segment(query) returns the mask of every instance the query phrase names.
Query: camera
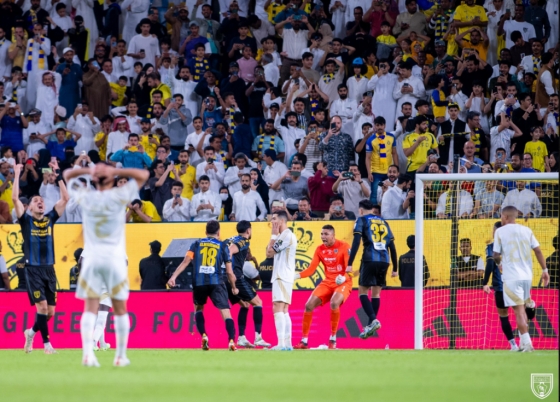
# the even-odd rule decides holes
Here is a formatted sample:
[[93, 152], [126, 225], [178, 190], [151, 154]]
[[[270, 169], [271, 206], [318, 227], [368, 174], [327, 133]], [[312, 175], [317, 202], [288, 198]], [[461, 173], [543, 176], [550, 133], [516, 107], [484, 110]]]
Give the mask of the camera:
[[352, 179], [354, 179], [354, 174], [351, 172], [344, 172], [346, 173], [342, 173], [342, 177]]

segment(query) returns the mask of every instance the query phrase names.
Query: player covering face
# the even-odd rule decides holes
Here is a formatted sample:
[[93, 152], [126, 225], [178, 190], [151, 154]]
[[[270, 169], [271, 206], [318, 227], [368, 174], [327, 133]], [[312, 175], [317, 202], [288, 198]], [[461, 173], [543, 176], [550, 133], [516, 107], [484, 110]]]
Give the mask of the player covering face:
[[334, 227], [330, 225], [324, 225], [321, 234], [322, 245], [318, 246], [309, 267], [300, 273], [295, 273], [295, 279], [306, 278], [314, 274], [319, 264], [324, 266], [325, 278], [313, 292], [305, 306], [302, 329], [302, 340], [293, 348], [298, 349], [308, 349], [308, 338], [312, 321], [313, 311], [318, 307], [329, 303], [331, 310], [331, 329], [328, 349], [336, 349], [336, 337], [340, 316], [340, 307], [349, 296], [352, 289], [352, 273], [346, 273], [345, 269], [348, 264], [350, 247], [346, 242], [336, 239]]

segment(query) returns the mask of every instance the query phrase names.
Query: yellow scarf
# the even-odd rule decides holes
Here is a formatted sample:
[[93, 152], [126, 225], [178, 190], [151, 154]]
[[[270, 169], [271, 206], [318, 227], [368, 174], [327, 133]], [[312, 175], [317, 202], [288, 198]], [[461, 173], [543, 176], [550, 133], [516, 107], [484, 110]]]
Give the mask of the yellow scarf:
[[[33, 59], [33, 55], [34, 39], [30, 39], [29, 42], [28, 52], [27, 65], [27, 71], [32, 71], [33, 64], [32, 63]], [[45, 65], [45, 54], [44, 50], [40, 47], [39, 48], [39, 53], [38, 66], [40, 70], [43, 70]], [[41, 45], [44, 41], [44, 39], [41, 35]]]

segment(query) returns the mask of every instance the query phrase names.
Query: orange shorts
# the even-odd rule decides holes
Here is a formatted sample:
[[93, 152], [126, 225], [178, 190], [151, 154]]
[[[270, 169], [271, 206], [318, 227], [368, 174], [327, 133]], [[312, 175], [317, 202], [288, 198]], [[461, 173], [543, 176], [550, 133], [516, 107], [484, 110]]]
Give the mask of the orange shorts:
[[335, 281], [323, 281], [316, 287], [312, 294], [314, 296], [318, 297], [321, 301], [321, 306], [329, 303], [332, 297], [335, 292], [340, 293], [344, 296], [344, 302], [349, 296], [352, 290], [352, 283], [348, 281], [338, 286]]

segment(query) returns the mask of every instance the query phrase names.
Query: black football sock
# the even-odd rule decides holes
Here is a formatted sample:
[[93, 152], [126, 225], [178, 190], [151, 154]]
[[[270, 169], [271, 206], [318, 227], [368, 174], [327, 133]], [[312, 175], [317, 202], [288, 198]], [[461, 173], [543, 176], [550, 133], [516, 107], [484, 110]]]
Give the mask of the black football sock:
[[262, 306], [255, 306], [253, 309], [253, 318], [254, 322], [255, 330], [258, 334], [261, 334], [262, 330], [263, 315], [262, 310]]
[[225, 320], [226, 328], [228, 335], [228, 341], [234, 341], [235, 337], [235, 328], [233, 319], [229, 318]]
[[50, 342], [49, 337], [49, 332], [47, 322], [47, 315], [42, 314], [38, 314], [37, 317], [37, 323], [39, 327], [39, 329], [41, 333], [42, 339], [44, 344]]
[[372, 304], [367, 294], [364, 294], [359, 296], [362, 307], [364, 311], [368, 317], [369, 318], [368, 325], [371, 324], [372, 321], [376, 319], [376, 315], [373, 309]]
[[202, 335], [206, 334], [205, 327], [205, 322], [204, 318], [203, 313], [202, 311], [199, 311], [195, 313], [195, 317], [196, 325], [198, 332]]
[[47, 316], [37, 313], [36, 314], [35, 320], [32, 330], [36, 333], [40, 331], [39, 319], [40, 314], [41, 315], [46, 317]]
[[241, 307], [238, 314], [238, 326], [239, 336], [244, 336], [247, 322], [247, 318], [249, 310], [250, 309], [243, 307]]
[[371, 301], [372, 307], [376, 316], [377, 316], [380, 308], [380, 298], [371, 298]]
[[535, 307], [525, 307], [525, 311], [528, 319], [531, 320], [532, 320], [535, 318], [536, 312], [536, 304]]
[[508, 341], [515, 339], [511, 325], [507, 316], [500, 316], [501, 328]]

